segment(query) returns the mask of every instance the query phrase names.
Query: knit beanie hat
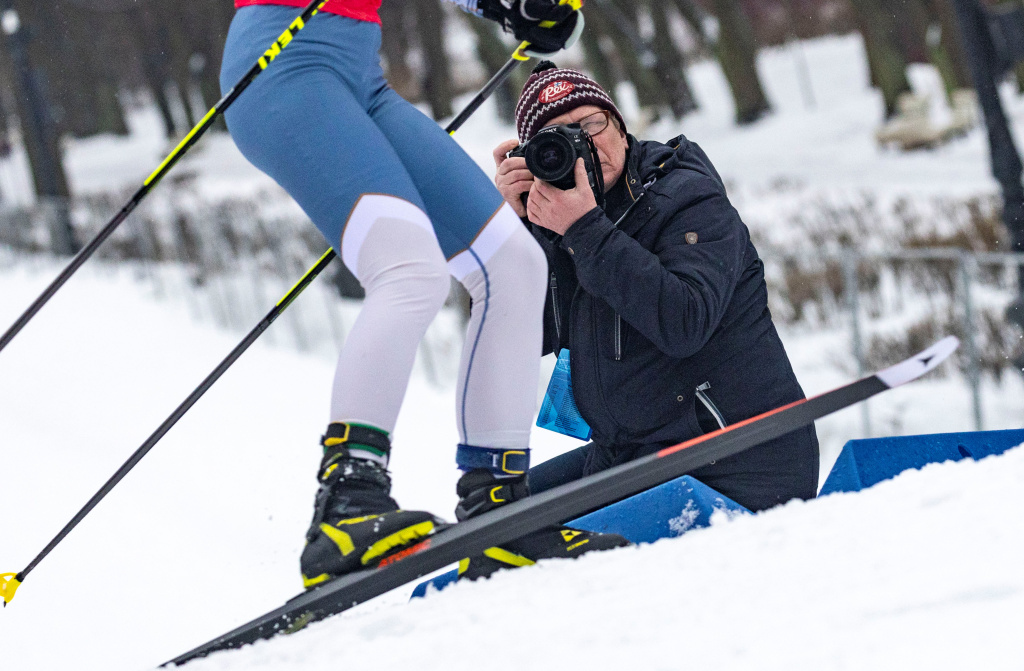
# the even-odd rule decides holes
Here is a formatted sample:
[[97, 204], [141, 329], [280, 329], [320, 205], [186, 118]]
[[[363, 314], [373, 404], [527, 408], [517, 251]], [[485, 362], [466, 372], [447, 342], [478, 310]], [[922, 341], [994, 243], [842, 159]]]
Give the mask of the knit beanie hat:
[[571, 69], [560, 69], [553, 62], [544, 60], [535, 67], [525, 85], [515, 110], [516, 124], [520, 142], [527, 142], [552, 119], [583, 105], [593, 105], [610, 111], [618, 121], [623, 132], [627, 130], [622, 116], [607, 92], [593, 80], [582, 73]]

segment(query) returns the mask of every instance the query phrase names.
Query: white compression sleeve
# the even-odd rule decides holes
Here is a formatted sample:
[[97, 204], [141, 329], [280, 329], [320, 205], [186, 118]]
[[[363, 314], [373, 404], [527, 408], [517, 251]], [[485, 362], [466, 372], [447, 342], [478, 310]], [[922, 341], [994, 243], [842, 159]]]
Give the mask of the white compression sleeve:
[[461, 362], [457, 394], [457, 418], [461, 441], [473, 446], [503, 448], [523, 448], [528, 446], [530, 429], [535, 413], [547, 272], [547, 262], [542, 250], [511, 208], [504, 204], [469, 248], [449, 261], [450, 271], [467, 289], [474, 300]]
[[367, 194], [361, 197], [349, 218], [342, 236], [341, 255], [346, 265], [360, 281], [366, 292], [364, 304], [340, 354], [333, 387], [330, 421], [362, 422], [392, 433], [404, 397], [420, 340], [448, 296], [450, 285], [448, 268], [427, 215], [409, 202], [391, 196]]

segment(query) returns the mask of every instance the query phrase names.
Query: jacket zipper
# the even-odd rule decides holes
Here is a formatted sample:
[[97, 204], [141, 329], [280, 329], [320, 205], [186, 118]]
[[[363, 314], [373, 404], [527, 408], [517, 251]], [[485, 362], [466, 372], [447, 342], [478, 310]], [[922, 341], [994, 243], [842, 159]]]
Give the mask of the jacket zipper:
[[726, 428], [725, 418], [705, 392], [711, 388], [711, 382], [707, 381], [696, 388], [696, 396], [713, 416], [721, 429]]
[[621, 332], [621, 317], [617, 312], [615, 315], [614, 336], [615, 340], [614, 357], [616, 361], [621, 361], [622, 357]]
[[[622, 361], [621, 324], [621, 317], [616, 311], [615, 315], [614, 332], [614, 361]], [[642, 198], [646, 195], [647, 191], [645, 190], [638, 195], [623, 214], [613, 225], [617, 228], [635, 208]], [[645, 186], [649, 187], [653, 180]], [[630, 188], [630, 194], [632, 198], [632, 191]]]
[[[617, 436], [622, 434], [622, 429], [612, 413], [607, 399], [601, 389], [600, 357], [593, 357], [592, 364], [595, 385], [594, 394], [602, 407], [604, 415], [607, 419], [609, 425]], [[591, 314], [591, 337], [596, 339], [600, 332], [596, 315], [592, 309]], [[574, 298], [570, 314], [570, 324], [574, 321], [579, 309], [579, 302]], [[574, 376], [573, 383], [574, 389], [581, 389], [575, 378], [578, 368], [571, 368], [570, 374]], [[571, 339], [576, 331], [571, 331], [569, 335]], [[577, 288], [577, 292], [581, 292], [583, 288]]]
[[550, 289], [556, 335], [560, 348], [561, 342], [560, 310], [558, 300], [558, 291], [556, 275], [552, 271], [550, 278]]

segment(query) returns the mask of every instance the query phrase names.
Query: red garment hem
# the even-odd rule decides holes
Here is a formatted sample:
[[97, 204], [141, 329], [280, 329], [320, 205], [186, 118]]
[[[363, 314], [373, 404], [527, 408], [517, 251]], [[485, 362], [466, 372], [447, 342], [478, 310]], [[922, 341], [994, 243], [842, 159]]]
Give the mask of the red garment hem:
[[[363, 11], [344, 7], [341, 0], [333, 0], [325, 6], [323, 11], [358, 20], [381, 24], [380, 19], [376, 11], [368, 10]], [[308, 6], [309, 0], [235, 0], [236, 8], [252, 5], [278, 5], [302, 8]]]

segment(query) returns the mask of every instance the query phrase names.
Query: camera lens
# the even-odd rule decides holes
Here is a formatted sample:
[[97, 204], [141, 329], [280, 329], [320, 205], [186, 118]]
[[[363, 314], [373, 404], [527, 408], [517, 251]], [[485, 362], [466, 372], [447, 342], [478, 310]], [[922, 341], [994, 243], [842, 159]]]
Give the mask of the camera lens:
[[560, 134], [551, 132], [539, 134], [529, 142], [526, 148], [525, 156], [528, 169], [537, 177], [545, 181], [554, 182], [573, 172], [576, 155], [574, 148], [569, 140]]
[[554, 171], [565, 162], [565, 153], [563, 147], [554, 145], [545, 147], [538, 152], [537, 161], [538, 165], [545, 171]]

